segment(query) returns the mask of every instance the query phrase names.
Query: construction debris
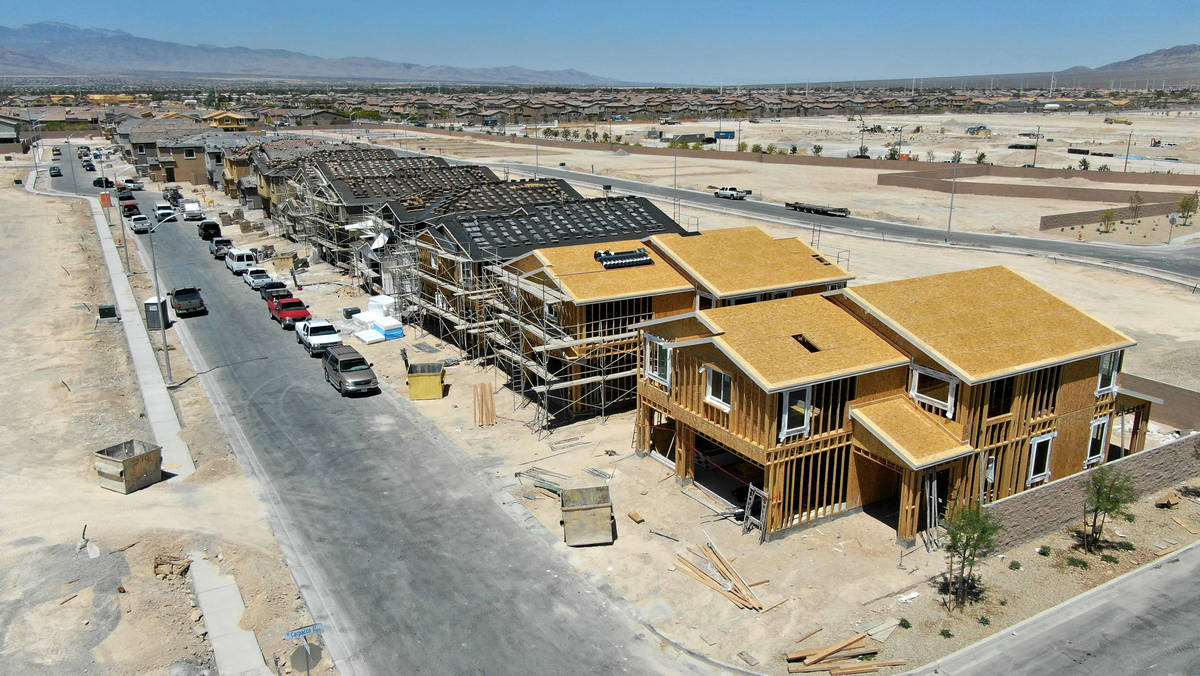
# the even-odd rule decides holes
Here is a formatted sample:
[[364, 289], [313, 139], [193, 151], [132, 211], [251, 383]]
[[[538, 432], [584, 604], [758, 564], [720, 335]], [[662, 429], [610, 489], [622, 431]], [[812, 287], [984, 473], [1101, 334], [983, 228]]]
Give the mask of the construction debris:
[[1200, 535], [1200, 531], [1196, 530], [1186, 522], [1176, 516], [1171, 519], [1181, 526], [1190, 533], [1194, 535]]
[[634, 511], [631, 511], [626, 515], [637, 524], [642, 524], [645, 520], [640, 514]]
[[1180, 500], [1178, 495], [1171, 491], [1154, 502], [1155, 506], [1161, 509], [1172, 509], [1179, 505]]
[[677, 542], [679, 542], [678, 539], [670, 535], [660, 532], [656, 530], [650, 529], [649, 532], [664, 538]]
[[525, 470], [518, 471], [513, 475], [519, 479], [529, 479], [535, 487], [552, 492], [557, 496], [561, 496], [562, 486], [557, 482], [570, 477], [567, 475], [550, 471], [536, 466]]
[[794, 641], [797, 643], [802, 642], [818, 633], [823, 630], [821, 626], [818, 626], [808, 631]]
[[185, 575], [189, 569], [192, 562], [187, 558], [169, 556], [160, 554], [154, 557], [153, 569], [155, 576], [159, 576], [165, 578]]
[[681, 565], [678, 570], [725, 596], [740, 608], [763, 611], [763, 604], [728, 561], [710, 540], [696, 551], [689, 548], [700, 560], [699, 564], [694, 563], [681, 554], [676, 557]]
[[490, 386], [485, 383], [474, 384], [474, 422], [477, 427], [490, 426], [496, 424], [496, 413], [493, 393]]
[[590, 466], [583, 468], [585, 472], [603, 480], [607, 481], [611, 481], [613, 475], [605, 472], [596, 468]]

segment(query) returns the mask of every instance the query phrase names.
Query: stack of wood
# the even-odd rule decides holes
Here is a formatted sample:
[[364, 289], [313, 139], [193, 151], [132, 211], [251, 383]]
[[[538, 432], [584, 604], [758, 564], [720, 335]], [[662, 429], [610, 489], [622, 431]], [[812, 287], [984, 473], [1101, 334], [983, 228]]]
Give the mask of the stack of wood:
[[699, 563], [694, 563], [682, 555], [677, 555], [679, 565], [676, 569], [723, 595], [740, 608], [762, 611], [763, 605], [751, 588], [737, 572], [711, 541], [701, 546], [698, 551], [689, 547], [689, 551], [699, 559]]
[[828, 672], [833, 676], [844, 676], [874, 673], [885, 667], [903, 666], [907, 663], [903, 660], [885, 660], [861, 661], [856, 658], [879, 653], [879, 648], [866, 645], [868, 633], [864, 632], [845, 640], [818, 648], [794, 651], [786, 654], [789, 673], [811, 673]]
[[489, 426], [496, 424], [496, 415], [493, 392], [488, 384], [484, 383], [474, 384], [474, 422], [477, 427]]
[[153, 564], [153, 568], [155, 576], [160, 576], [164, 579], [178, 576], [181, 577], [185, 575], [190, 568], [191, 562], [189, 558], [158, 554], [154, 557]]

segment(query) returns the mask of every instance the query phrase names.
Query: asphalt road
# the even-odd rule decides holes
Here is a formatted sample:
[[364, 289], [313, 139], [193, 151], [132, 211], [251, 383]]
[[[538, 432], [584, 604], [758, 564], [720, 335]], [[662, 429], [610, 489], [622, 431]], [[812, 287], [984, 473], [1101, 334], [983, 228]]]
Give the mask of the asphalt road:
[[1200, 600], [1195, 581], [1200, 572], [1200, 547], [1193, 547], [1180, 554], [1166, 557], [1161, 563], [1137, 571], [1111, 584], [1069, 601], [949, 657], [912, 672], [919, 675], [978, 676], [1040, 674], [1075, 675], [1147, 674], [1191, 675], [1200, 673], [1200, 639], [1196, 629], [1200, 624]]
[[[343, 674], [427, 674], [672, 673], [706, 670], [694, 663], [673, 661], [650, 634], [632, 620], [622, 602], [578, 574], [553, 547], [558, 537], [501, 505], [501, 494], [483, 481], [480, 461], [466, 455], [404, 401], [389, 395], [341, 398], [323, 379], [319, 360], [309, 357], [293, 337], [269, 319], [263, 301], [210, 254], [191, 223], [167, 223], [153, 234], [162, 286], [198, 285], [211, 312], [179, 321], [199, 352], [194, 368], [212, 368], [221, 411], [227, 407], [240, 433], [231, 442], [263, 484], [262, 497], [271, 503], [281, 523], [277, 533], [298, 579], [317, 620], [323, 622]], [[93, 174], [75, 166], [73, 157], [60, 160], [65, 176], [52, 181], [53, 188], [90, 193]], [[143, 191], [138, 198], [148, 214], [157, 195]], [[142, 247], [149, 235], [138, 235]]]

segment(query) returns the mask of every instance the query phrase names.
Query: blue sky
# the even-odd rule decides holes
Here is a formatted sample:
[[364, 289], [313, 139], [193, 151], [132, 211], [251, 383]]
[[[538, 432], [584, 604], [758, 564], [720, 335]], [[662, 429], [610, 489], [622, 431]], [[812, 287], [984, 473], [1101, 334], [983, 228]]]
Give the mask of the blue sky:
[[1080, 65], [1097, 66], [1162, 48], [1200, 41], [1200, 3], [1196, 0], [1089, 1], [1054, 0], [983, 3], [916, 0], [901, 2], [762, 1], [753, 3], [700, 1], [684, 3], [626, 1], [533, 3], [461, 0], [451, 3], [398, 1], [262, 0], [203, 3], [83, 2], [60, 0], [49, 5], [14, 3], [3, 16], [8, 27], [39, 21], [60, 21], [87, 27], [119, 28], [140, 36], [194, 44], [288, 49], [327, 57], [362, 56], [423, 64], [473, 67], [518, 65], [542, 70], [571, 68], [625, 80], [702, 84], [811, 81], [1049, 71]]

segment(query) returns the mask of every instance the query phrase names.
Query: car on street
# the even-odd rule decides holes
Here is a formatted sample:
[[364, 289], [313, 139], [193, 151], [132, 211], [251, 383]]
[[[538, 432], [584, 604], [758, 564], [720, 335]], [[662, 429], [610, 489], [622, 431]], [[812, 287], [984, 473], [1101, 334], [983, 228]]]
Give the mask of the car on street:
[[175, 209], [168, 204], [162, 203], [156, 203], [154, 209], [154, 214], [156, 219], [160, 219], [164, 216], [170, 214], [175, 214]]
[[176, 288], [168, 293], [170, 304], [178, 316], [207, 313], [207, 308], [200, 294], [200, 288], [189, 286]]
[[269, 315], [272, 320], [277, 322], [285, 329], [293, 328], [296, 322], [307, 321], [312, 317], [303, 300], [293, 297], [278, 298], [267, 301]]
[[210, 220], [204, 220], [199, 223], [197, 227], [197, 233], [200, 238], [204, 240], [210, 240], [221, 235], [221, 228], [218, 222]]
[[133, 214], [128, 219], [129, 227], [135, 234], [143, 234], [149, 232], [151, 228], [151, 224], [149, 218], [144, 215], [138, 214]]
[[264, 284], [272, 280], [271, 276], [264, 268], [258, 267], [252, 267], [245, 270], [242, 274], [243, 281], [253, 290], [258, 290]]
[[123, 216], [128, 217], [136, 214], [140, 214], [140, 208], [136, 201], [129, 200], [131, 201], [124, 201], [120, 202], [121, 211]]
[[327, 348], [322, 361], [325, 378], [343, 397], [351, 393], [378, 392], [379, 388], [377, 376], [372, 369], [372, 365], [354, 348], [343, 345], [338, 345]]
[[130, 190], [144, 190], [144, 185], [141, 180], [135, 179], [124, 179], [123, 182], [125, 187]]
[[52, 165], [49, 170], [49, 176], [54, 177], [59, 177], [63, 176], [61, 167], [56, 165]]
[[272, 280], [262, 284], [259, 288], [260, 297], [265, 301], [269, 300], [273, 297], [292, 297], [291, 291], [287, 288], [286, 283], [280, 280]]
[[92, 181], [93, 187], [108, 188], [112, 188], [116, 186], [112, 179], [105, 177], [98, 177]]
[[172, 213], [165, 214], [158, 218], [157, 217], [156, 223], [160, 224], [165, 223], [171, 223], [180, 222], [180, 218], [178, 214], [171, 212]]
[[338, 330], [330, 321], [317, 319], [297, 323], [295, 332], [297, 343], [302, 345], [311, 356], [318, 356], [331, 347], [342, 344], [342, 340]]
[[214, 237], [209, 243], [209, 250], [211, 255], [217, 259], [223, 259], [228, 249], [233, 247], [233, 243], [231, 239], [226, 237]]
[[744, 200], [751, 192], [747, 190], [740, 190], [739, 188], [730, 186], [725, 186], [717, 189], [714, 193], [714, 197], [735, 200]]
[[97, 169], [93, 163], [88, 162], [82, 165], [85, 171], [91, 172], [95, 172]]

